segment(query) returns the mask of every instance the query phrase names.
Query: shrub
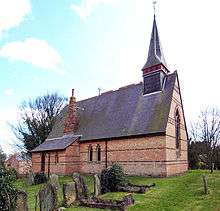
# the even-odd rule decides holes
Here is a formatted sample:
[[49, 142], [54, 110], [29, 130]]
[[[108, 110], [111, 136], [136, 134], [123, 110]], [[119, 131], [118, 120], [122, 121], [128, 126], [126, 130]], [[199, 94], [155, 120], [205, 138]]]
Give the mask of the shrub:
[[44, 172], [39, 172], [41, 173], [36, 173], [35, 177], [34, 175], [34, 180], [35, 184], [41, 184], [47, 182], [48, 179]]
[[204, 162], [200, 161], [199, 163], [198, 161], [198, 165], [199, 169], [209, 169], [208, 165]]
[[18, 175], [16, 169], [12, 168], [10, 168], [7, 170], [10, 177], [12, 181], [15, 181], [18, 177]]
[[109, 168], [105, 169], [101, 172], [101, 192], [104, 193], [109, 192], [113, 192], [118, 191], [118, 187], [121, 186], [123, 186], [127, 184], [127, 181], [123, 170], [121, 166], [117, 164], [112, 164], [114, 165]]
[[13, 210], [16, 196], [17, 192], [17, 191], [12, 185], [12, 183], [14, 179], [11, 175], [10, 171], [5, 169], [4, 167], [0, 167], [0, 210], [3, 211], [8, 211]]

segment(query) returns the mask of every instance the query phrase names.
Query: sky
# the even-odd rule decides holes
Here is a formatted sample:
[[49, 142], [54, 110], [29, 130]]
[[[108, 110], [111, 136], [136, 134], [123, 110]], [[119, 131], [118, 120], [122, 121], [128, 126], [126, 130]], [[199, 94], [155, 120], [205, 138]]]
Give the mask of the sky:
[[[0, 129], [0, 144], [6, 153], [14, 152], [13, 144], [16, 140], [8, 124], [13, 123], [19, 118], [18, 107], [22, 101], [27, 100], [46, 93], [56, 91], [62, 95], [70, 96], [72, 87], [78, 100], [98, 95], [98, 87], [103, 92], [117, 89], [122, 86], [139, 82], [143, 79], [141, 70], [146, 61], [153, 20], [153, 11], [152, 0], [17, 0], [0, 0]], [[170, 71], [178, 70], [187, 124], [194, 120], [203, 108], [210, 107], [220, 107], [219, 86], [220, 71], [219, 67], [220, 31], [219, 25], [220, 15], [219, 11], [220, 5], [219, 0], [158, 0], [156, 7], [156, 19], [165, 57]]]

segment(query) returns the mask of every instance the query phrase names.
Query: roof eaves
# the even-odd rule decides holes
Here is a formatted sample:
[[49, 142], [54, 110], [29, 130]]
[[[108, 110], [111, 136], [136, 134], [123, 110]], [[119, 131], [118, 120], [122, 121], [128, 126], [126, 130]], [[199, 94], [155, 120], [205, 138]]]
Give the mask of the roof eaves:
[[125, 139], [129, 139], [137, 137], [147, 137], [158, 136], [162, 136], [166, 134], [166, 131], [160, 131], [156, 132], [150, 133], [141, 134], [143, 133], [132, 135], [121, 136], [107, 137], [92, 138], [88, 139], [82, 139], [78, 142], [98, 141], [96, 140], [105, 140], [109, 139], [110, 140]]
[[[72, 138], [76, 138], [74, 139], [69, 143], [63, 147], [58, 148], [60, 147], [55, 148], [47, 149], [49, 148], [44, 149], [40, 148], [40, 145], [31, 151], [32, 152], [38, 152], [47, 151], [51, 151], [64, 150], [68, 147], [74, 142], [76, 141], [81, 137], [83, 136], [81, 135], [74, 135], [70, 137]], [[48, 139], [44, 142], [41, 144], [46, 144], [44, 143], [48, 142], [55, 140], [58, 140], [66, 136], [64, 135], [65, 136], [54, 138]]]

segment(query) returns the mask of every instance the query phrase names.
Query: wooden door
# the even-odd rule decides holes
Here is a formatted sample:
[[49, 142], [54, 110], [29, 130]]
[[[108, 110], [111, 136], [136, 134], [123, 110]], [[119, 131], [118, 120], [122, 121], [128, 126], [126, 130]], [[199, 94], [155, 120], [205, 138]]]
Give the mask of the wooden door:
[[44, 151], [41, 155], [41, 172], [45, 172], [45, 154]]

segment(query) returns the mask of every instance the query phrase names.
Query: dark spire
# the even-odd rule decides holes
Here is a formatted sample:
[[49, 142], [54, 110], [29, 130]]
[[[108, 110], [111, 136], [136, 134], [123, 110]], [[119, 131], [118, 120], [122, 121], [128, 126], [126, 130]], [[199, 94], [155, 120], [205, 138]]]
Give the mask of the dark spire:
[[151, 38], [149, 48], [147, 61], [142, 70], [155, 66], [161, 64], [166, 68], [166, 62], [163, 53], [162, 48], [159, 37], [156, 21], [155, 15], [154, 13], [153, 27], [151, 35]]

